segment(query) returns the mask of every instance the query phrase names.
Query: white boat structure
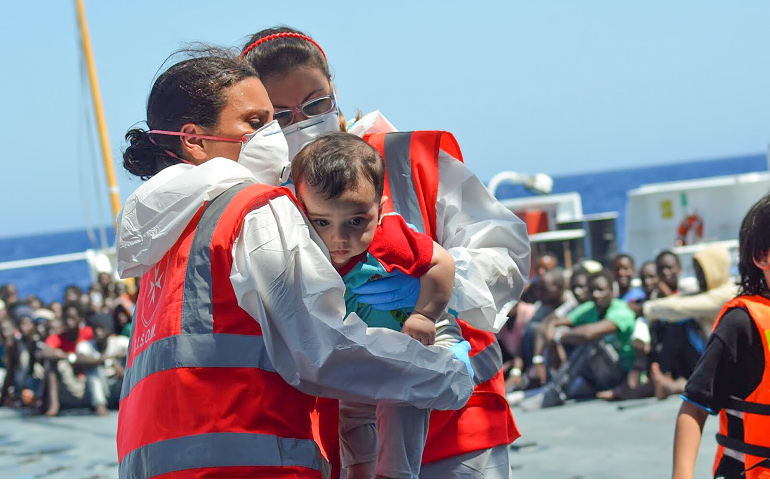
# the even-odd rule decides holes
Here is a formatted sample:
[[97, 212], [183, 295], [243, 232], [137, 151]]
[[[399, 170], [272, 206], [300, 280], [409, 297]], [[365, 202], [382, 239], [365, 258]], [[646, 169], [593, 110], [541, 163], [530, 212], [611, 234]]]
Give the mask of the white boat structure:
[[[567, 268], [582, 259], [590, 258], [607, 264], [617, 252], [629, 253], [637, 262], [653, 259], [659, 251], [670, 250], [679, 256], [682, 263], [684, 277], [693, 277], [691, 259], [693, 254], [707, 245], [718, 244], [730, 249], [733, 259], [733, 267], [738, 265], [738, 232], [743, 217], [753, 203], [770, 191], [770, 171], [763, 171], [681, 181], [646, 184], [627, 192], [624, 245], [617, 245], [616, 220], [619, 212], [609, 212], [585, 215], [582, 206], [582, 199], [579, 193], [546, 194], [520, 198], [499, 199], [501, 203], [518, 215], [527, 223], [534, 254], [548, 252], [556, 254]], [[500, 185], [506, 183], [523, 184], [532, 190], [531, 185], [540, 174], [534, 176], [512, 172], [504, 172], [495, 176], [489, 183], [489, 191], [495, 196]], [[767, 155], [770, 170], [770, 149]]]
[[[684, 277], [693, 277], [691, 262], [692, 254], [710, 244], [720, 244], [729, 249], [733, 257], [733, 267], [738, 265], [738, 232], [742, 218], [751, 205], [770, 190], [770, 170], [733, 175], [643, 185], [627, 192], [624, 245], [617, 245], [616, 222], [619, 212], [606, 212], [586, 215], [583, 211], [581, 194], [577, 192], [549, 194], [554, 181], [545, 174], [529, 175], [516, 172], [501, 172], [490, 180], [488, 187], [492, 195], [496, 194], [499, 186], [508, 183], [524, 185], [537, 195], [527, 197], [500, 199], [501, 203], [527, 222], [533, 252], [538, 255], [547, 251], [556, 254], [565, 268], [571, 268], [575, 262], [589, 258], [607, 264], [617, 252], [629, 253], [638, 262], [652, 259], [661, 250], [671, 250], [679, 256], [682, 263]], [[116, 272], [116, 248], [110, 247], [47, 257], [5, 262], [0, 262], [0, 271], [76, 261], [86, 261], [94, 279], [99, 272]], [[683, 236], [684, 242], [678, 242], [682, 222], [691, 215], [699, 219]], [[768, 165], [770, 169], [770, 150], [768, 150]]]
[[[693, 254], [708, 244], [720, 244], [731, 250], [734, 266], [738, 263], [738, 234], [741, 222], [745, 214], [752, 205], [770, 190], [770, 172], [764, 171], [734, 175], [705, 178], [694, 180], [644, 185], [628, 192], [626, 232], [624, 250], [636, 258], [643, 258], [651, 252], [667, 248], [679, 255], [684, 271], [691, 274], [691, 259]], [[687, 231], [684, 243], [676, 242], [686, 227]], [[687, 217], [696, 218], [694, 225], [687, 225]], [[699, 227], [703, 230], [699, 235], [696, 231]], [[770, 163], [770, 151], [767, 158]]]

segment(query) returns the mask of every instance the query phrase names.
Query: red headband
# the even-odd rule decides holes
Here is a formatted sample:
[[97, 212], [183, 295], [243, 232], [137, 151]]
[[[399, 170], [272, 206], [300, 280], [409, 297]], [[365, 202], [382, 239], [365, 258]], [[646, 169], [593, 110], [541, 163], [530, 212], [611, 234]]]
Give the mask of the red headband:
[[241, 58], [245, 57], [251, 50], [260, 44], [265, 42], [276, 38], [289, 37], [298, 38], [303, 39], [310, 42], [317, 47], [326, 60], [326, 56], [322, 48], [314, 40], [307, 36], [303, 34], [291, 32], [283, 32], [281, 33], [272, 34], [257, 40], [246, 48], [241, 54]]

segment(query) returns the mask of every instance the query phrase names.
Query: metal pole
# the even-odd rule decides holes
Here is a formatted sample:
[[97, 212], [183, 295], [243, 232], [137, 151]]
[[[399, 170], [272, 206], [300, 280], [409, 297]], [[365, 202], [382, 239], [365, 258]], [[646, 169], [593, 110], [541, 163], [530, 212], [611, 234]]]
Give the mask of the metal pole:
[[121, 207], [121, 203], [118, 186], [116, 180], [108, 137], [106, 123], [104, 115], [101, 97], [98, 85], [95, 63], [94, 63], [90, 40], [87, 27], [84, 4], [82, 0], [75, 0], [77, 9], [78, 21], [81, 34], [84, 55], [86, 60], [90, 83], [91, 91], [101, 146], [102, 155], [109, 188], [109, 192], [113, 215], [114, 222]]

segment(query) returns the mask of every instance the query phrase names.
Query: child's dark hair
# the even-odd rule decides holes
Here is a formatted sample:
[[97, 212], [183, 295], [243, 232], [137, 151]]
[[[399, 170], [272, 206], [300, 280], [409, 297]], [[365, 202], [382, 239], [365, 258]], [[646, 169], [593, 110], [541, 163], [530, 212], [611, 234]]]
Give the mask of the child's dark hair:
[[635, 262], [633, 258], [630, 254], [626, 253], [620, 253], [615, 256], [614, 257], [612, 262], [613, 266], [623, 259], [627, 259], [630, 261], [631, 265], [635, 267]]
[[551, 282], [555, 286], [561, 289], [565, 288], [565, 278], [563, 270], [559, 267], [556, 267], [548, 271], [543, 274], [543, 280], [547, 280]]
[[71, 301], [65, 303], [62, 307], [63, 317], [66, 317], [68, 309], [74, 309], [81, 318], [85, 317], [86, 313], [86, 309], [77, 301]]
[[149, 130], [179, 131], [184, 124], [192, 123], [205, 127], [214, 127], [217, 123], [221, 112], [227, 102], [228, 88], [249, 77], [257, 77], [255, 70], [231, 51], [212, 47], [201, 47], [197, 49], [182, 50], [173, 55], [194, 57], [174, 64], [157, 78], [149, 96], [147, 106], [147, 120], [148, 130], [137, 128], [129, 130], [125, 137], [129, 144], [123, 154], [123, 166], [129, 172], [146, 180], [167, 167], [180, 162], [181, 153], [179, 149], [181, 139], [175, 136], [150, 134]]
[[64, 295], [66, 296], [69, 292], [73, 292], [75, 294], [79, 297], [83, 292], [81, 288], [77, 285], [72, 284], [65, 287]]
[[675, 253], [669, 250], [664, 250], [657, 254], [655, 258], [655, 262], [656, 266], [660, 264], [663, 258], [667, 256], [672, 256], [675, 260], [677, 266], [681, 268], [681, 262], [678, 255]]
[[121, 324], [119, 316], [122, 313], [128, 316], [130, 322], [131, 314], [123, 304], [119, 304], [112, 310], [113, 331], [117, 333], [121, 333], [122, 329], [125, 328]]
[[574, 267], [570, 276], [569, 287], [571, 289], [575, 287], [576, 279], [582, 276], [586, 277], [586, 282], [590, 275], [590, 271], [579, 265]]
[[384, 164], [377, 150], [362, 139], [354, 135], [342, 132], [331, 132], [323, 135], [304, 147], [295, 157], [292, 162], [292, 180], [298, 187], [304, 184], [323, 194], [327, 199], [336, 198], [344, 192], [355, 189], [361, 181], [369, 181], [374, 187], [377, 201], [382, 197], [384, 188]]
[[650, 260], [643, 262], [638, 271], [638, 276], [641, 276], [642, 271], [649, 266], [653, 267], [657, 277], [657, 270], [656, 263], [651, 260]]
[[599, 271], [590, 274], [588, 278], [588, 283], [589, 285], [598, 278], [602, 278], [606, 279], [611, 288], [614, 280], [614, 276], [612, 272], [606, 268]]
[[768, 287], [763, 271], [754, 264], [755, 259], [759, 260], [764, 258], [770, 249], [770, 194], [767, 194], [751, 207], [742, 222], [739, 234], [739, 248], [740, 256], [738, 268], [740, 276], [739, 285], [739, 295], [757, 295], [761, 293], [767, 293]]

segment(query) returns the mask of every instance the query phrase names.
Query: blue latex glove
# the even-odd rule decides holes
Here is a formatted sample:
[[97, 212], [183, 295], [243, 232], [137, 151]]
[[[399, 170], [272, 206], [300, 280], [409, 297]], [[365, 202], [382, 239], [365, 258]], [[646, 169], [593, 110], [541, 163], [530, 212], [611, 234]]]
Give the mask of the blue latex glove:
[[448, 348], [455, 354], [455, 358], [465, 363], [467, 369], [472, 379], [475, 379], [475, 374], [470, 362], [469, 353], [471, 349], [471, 344], [467, 341], [462, 341]]
[[394, 275], [369, 282], [352, 290], [357, 296], [360, 303], [368, 304], [376, 310], [383, 311], [388, 311], [403, 308], [413, 309], [419, 296], [420, 290], [420, 282], [419, 278], [410, 276], [396, 269]]

